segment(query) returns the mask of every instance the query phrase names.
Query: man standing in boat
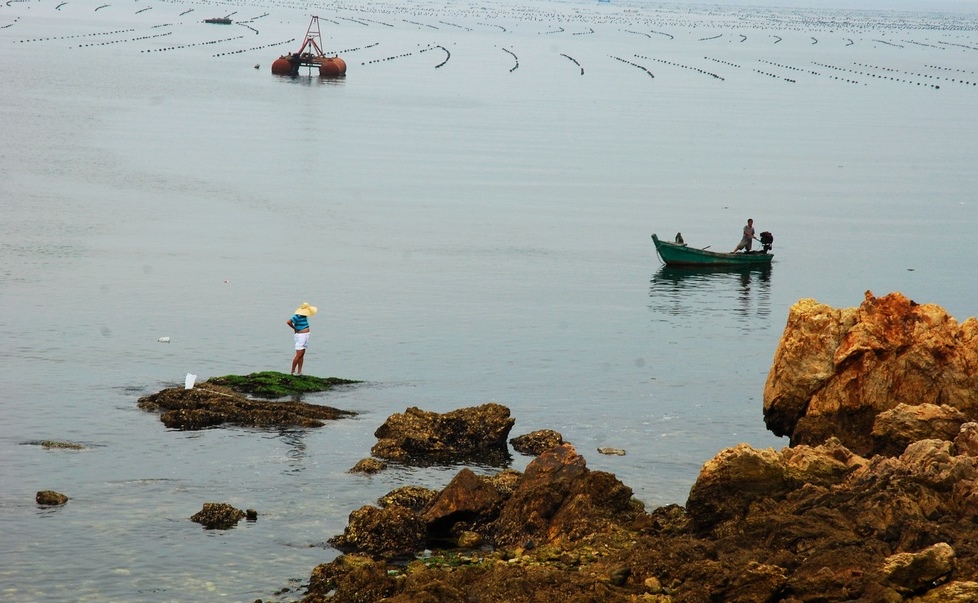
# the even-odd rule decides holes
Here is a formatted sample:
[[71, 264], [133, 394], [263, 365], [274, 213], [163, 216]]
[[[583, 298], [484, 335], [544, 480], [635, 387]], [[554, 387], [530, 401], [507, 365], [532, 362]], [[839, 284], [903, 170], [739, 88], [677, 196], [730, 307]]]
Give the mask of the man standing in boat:
[[746, 224], [743, 229], [743, 234], [742, 238], [736, 247], [731, 253], [735, 253], [743, 248], [747, 252], [751, 252], [752, 241], [756, 239], [753, 224], [753, 219], [748, 219]]

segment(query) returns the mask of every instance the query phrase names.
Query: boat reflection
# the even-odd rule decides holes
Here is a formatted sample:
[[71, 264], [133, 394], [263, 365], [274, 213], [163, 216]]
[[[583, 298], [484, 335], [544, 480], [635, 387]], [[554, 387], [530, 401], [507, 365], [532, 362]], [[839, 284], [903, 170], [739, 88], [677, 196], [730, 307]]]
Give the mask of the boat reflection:
[[752, 267], [728, 267], [680, 268], [663, 266], [652, 276], [649, 295], [652, 301], [650, 309], [672, 315], [702, 319], [710, 315], [731, 316], [745, 320], [767, 319], [771, 312], [770, 288], [773, 271], [771, 265]]

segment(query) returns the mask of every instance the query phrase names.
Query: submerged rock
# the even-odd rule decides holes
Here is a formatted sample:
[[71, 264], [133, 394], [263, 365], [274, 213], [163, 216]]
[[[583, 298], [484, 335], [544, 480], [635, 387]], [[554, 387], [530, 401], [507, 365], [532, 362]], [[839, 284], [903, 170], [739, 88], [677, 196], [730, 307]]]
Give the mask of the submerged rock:
[[47, 506], [60, 506], [66, 504], [68, 500], [67, 496], [61, 493], [51, 490], [45, 490], [36, 492], [35, 500], [38, 505]]
[[509, 409], [499, 404], [491, 403], [475, 407], [464, 408], [442, 414], [422, 410], [415, 407], [408, 408], [403, 414], [395, 413], [374, 432], [379, 441], [371, 448], [371, 454], [376, 457], [411, 464], [426, 464], [444, 462], [480, 462], [484, 464], [497, 466], [505, 464], [510, 460], [506, 439], [515, 421], [510, 415]]
[[562, 435], [554, 430], [545, 429], [536, 431], [510, 439], [509, 442], [513, 449], [522, 454], [530, 456], [537, 456], [547, 450], [558, 446], [564, 443]]
[[250, 515], [256, 519], [258, 513], [252, 510], [247, 513], [226, 503], [204, 503], [202, 509], [190, 517], [191, 521], [202, 524], [206, 529], [220, 529], [224, 530], [234, 528], [240, 520]]
[[43, 440], [36, 443], [42, 447], [42, 448], [50, 450], [52, 449], [69, 450], [79, 451], [88, 448], [84, 445], [79, 443], [65, 441]]
[[326, 406], [310, 404], [297, 401], [272, 401], [249, 398], [238, 392], [215, 383], [225, 377], [200, 383], [191, 389], [180, 387], [169, 388], [139, 399], [137, 406], [143, 410], [161, 412], [160, 418], [166, 427], [184, 430], [197, 430], [227, 424], [250, 427], [322, 427], [325, 421], [353, 416], [357, 413]]
[[357, 462], [348, 472], [352, 473], [373, 474], [378, 473], [387, 468], [387, 463], [373, 458], [364, 458]]

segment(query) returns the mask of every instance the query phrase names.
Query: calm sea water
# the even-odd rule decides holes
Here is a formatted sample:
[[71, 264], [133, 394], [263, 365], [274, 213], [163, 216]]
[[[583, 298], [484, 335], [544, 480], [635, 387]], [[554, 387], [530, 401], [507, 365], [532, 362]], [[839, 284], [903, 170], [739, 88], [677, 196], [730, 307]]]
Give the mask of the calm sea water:
[[[975, 313], [978, 127], [978, 16], [971, 14], [845, 12], [618, 3], [347, 4], [305, 8], [274, 2], [203, 4], [152, 0], [111, 4], [39, 0], [0, 4], [0, 528], [0, 599], [22, 601], [212, 601], [293, 600], [314, 566], [337, 555], [322, 543], [342, 530], [351, 511], [402, 484], [443, 487], [458, 468], [394, 468], [370, 478], [346, 473], [374, 444], [373, 431], [391, 414], [415, 406], [439, 412], [494, 401], [508, 406], [517, 420], [513, 435], [549, 427], [577, 446], [592, 468], [613, 472], [650, 506], [683, 502], [701, 464], [719, 451], [742, 441], [761, 448], [787, 445], [763, 428], [763, 384], [791, 304], [808, 296], [839, 307], [858, 306], [866, 289], [941, 304], [962, 321]], [[309, 432], [218, 429], [194, 433], [168, 431], [135, 401], [185, 378], [289, 368], [291, 337], [285, 321], [303, 300], [318, 306], [306, 373], [364, 380], [361, 386], [308, 398], [362, 414]], [[748, 216], [775, 235], [775, 261], [770, 272], [700, 274], [664, 270], [654, 255], [650, 233], [720, 250], [732, 249]], [[319, 12], [325, 50], [345, 58], [349, 74], [341, 81], [273, 77], [268, 68], [277, 55], [299, 48], [313, 11]], [[226, 532], [206, 531], [188, 519], [206, 501], [259, 510], [259, 520]], [[38, 508], [33, 495], [46, 488], [72, 497], [64, 508]], [[33, 443], [47, 439], [84, 443], [84, 451], [45, 450]], [[233, 26], [205, 25], [203, 19], [231, 13]], [[602, 457], [600, 446], [625, 448], [625, 457]]]

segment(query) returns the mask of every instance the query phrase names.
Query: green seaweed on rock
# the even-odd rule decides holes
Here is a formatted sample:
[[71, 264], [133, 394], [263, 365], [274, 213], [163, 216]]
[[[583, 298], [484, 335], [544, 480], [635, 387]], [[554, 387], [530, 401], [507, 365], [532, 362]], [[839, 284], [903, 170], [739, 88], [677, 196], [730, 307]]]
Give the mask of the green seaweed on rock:
[[296, 376], [274, 371], [262, 371], [243, 376], [237, 375], [229, 375], [211, 378], [206, 382], [229, 388], [236, 392], [248, 394], [267, 399], [280, 398], [297, 394], [327, 391], [337, 386], [360, 383], [360, 381], [344, 379], [334, 377], [324, 378], [307, 375]]

